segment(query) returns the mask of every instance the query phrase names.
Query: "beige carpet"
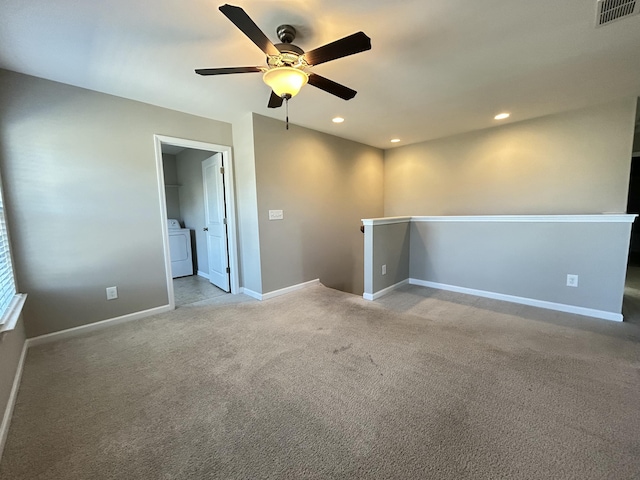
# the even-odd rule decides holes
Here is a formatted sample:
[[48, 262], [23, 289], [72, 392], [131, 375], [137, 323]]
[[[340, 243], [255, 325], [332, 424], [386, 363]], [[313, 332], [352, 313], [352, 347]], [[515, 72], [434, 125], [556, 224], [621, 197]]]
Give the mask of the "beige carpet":
[[373, 303], [317, 285], [270, 301], [220, 305], [192, 304], [162, 315], [30, 350], [0, 471], [1, 479], [410, 479], [638, 479], [640, 468], [640, 327], [577, 316], [411, 286]]

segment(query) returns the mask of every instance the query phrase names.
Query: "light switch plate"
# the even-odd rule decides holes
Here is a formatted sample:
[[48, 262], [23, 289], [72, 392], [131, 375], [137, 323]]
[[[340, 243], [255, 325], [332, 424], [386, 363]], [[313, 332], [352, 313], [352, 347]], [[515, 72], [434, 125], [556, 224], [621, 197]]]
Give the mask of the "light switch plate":
[[269, 210], [269, 220], [282, 220], [283, 218], [283, 210]]

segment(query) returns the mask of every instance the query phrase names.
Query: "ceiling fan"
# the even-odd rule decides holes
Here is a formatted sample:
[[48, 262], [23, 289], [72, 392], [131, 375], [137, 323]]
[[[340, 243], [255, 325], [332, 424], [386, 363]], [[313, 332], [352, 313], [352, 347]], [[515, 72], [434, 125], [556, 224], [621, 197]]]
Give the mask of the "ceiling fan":
[[361, 31], [307, 52], [292, 43], [296, 35], [296, 29], [290, 25], [282, 25], [277, 28], [277, 35], [282, 43], [273, 44], [242, 8], [226, 4], [219, 7], [220, 11], [266, 54], [267, 67], [258, 66], [196, 69], [195, 72], [200, 75], [219, 75], [241, 73], [263, 73], [263, 80], [272, 90], [268, 103], [268, 108], [277, 108], [297, 94], [306, 83], [345, 100], [353, 98], [357, 92], [352, 89], [309, 71], [308, 68], [316, 65], [371, 49], [371, 39]]

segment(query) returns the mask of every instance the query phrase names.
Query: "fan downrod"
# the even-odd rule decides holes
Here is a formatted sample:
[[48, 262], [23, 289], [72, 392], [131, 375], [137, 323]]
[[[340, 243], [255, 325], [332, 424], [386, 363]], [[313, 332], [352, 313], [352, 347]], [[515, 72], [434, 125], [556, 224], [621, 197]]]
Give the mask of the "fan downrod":
[[288, 44], [292, 43], [295, 39], [297, 33], [295, 28], [290, 25], [287, 24], [278, 26], [276, 32], [278, 37], [282, 43]]

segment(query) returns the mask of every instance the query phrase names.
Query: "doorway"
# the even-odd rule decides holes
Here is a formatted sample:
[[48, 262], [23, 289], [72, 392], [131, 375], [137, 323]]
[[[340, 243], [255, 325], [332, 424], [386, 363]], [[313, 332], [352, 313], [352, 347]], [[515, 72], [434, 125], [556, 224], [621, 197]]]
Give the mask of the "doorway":
[[[160, 201], [160, 210], [169, 303], [172, 309], [176, 307], [176, 295], [172, 273], [168, 224], [171, 212], [175, 211], [167, 201], [171, 202], [171, 198], [174, 194], [174, 188], [165, 189], [165, 172], [163, 164], [163, 150], [177, 152], [185, 151], [184, 156], [191, 152], [198, 153], [208, 158], [216, 158], [219, 163], [219, 176], [220, 194], [215, 201], [221, 202], [223, 214], [225, 239], [224, 243], [220, 243], [214, 247], [225, 251], [217, 252], [218, 258], [224, 258], [228, 284], [224, 290], [228, 291], [232, 294], [240, 293], [239, 283], [236, 228], [237, 224], [233, 178], [233, 167], [231, 147], [220, 145], [160, 135], [154, 135], [158, 189]], [[210, 281], [209, 268], [209, 253], [206, 246], [207, 220], [204, 214], [196, 212], [195, 217], [190, 219], [190, 227], [200, 240], [196, 245], [200, 251], [194, 250], [196, 268], [194, 272]], [[199, 208], [201, 212], [205, 212], [205, 201], [201, 195]], [[206, 189], [206, 185], [200, 182], [201, 188]], [[202, 168], [198, 163], [197, 167], [202, 172]], [[193, 198], [187, 201], [195, 202]], [[197, 261], [198, 255], [202, 261]], [[179, 184], [175, 188], [182, 188]]]
[[[640, 324], [640, 221], [638, 217], [632, 225], [627, 270], [623, 303], [623, 314], [626, 322]], [[630, 174], [627, 207], [627, 213], [636, 214], [640, 214], [640, 97], [637, 104]]]
[[[633, 155], [631, 162], [630, 176], [628, 193], [627, 210], [627, 214], [640, 214], [640, 155], [637, 156]], [[629, 266], [636, 267], [640, 267], [640, 223], [636, 221], [632, 225], [632, 229], [630, 241], [629, 260]]]

